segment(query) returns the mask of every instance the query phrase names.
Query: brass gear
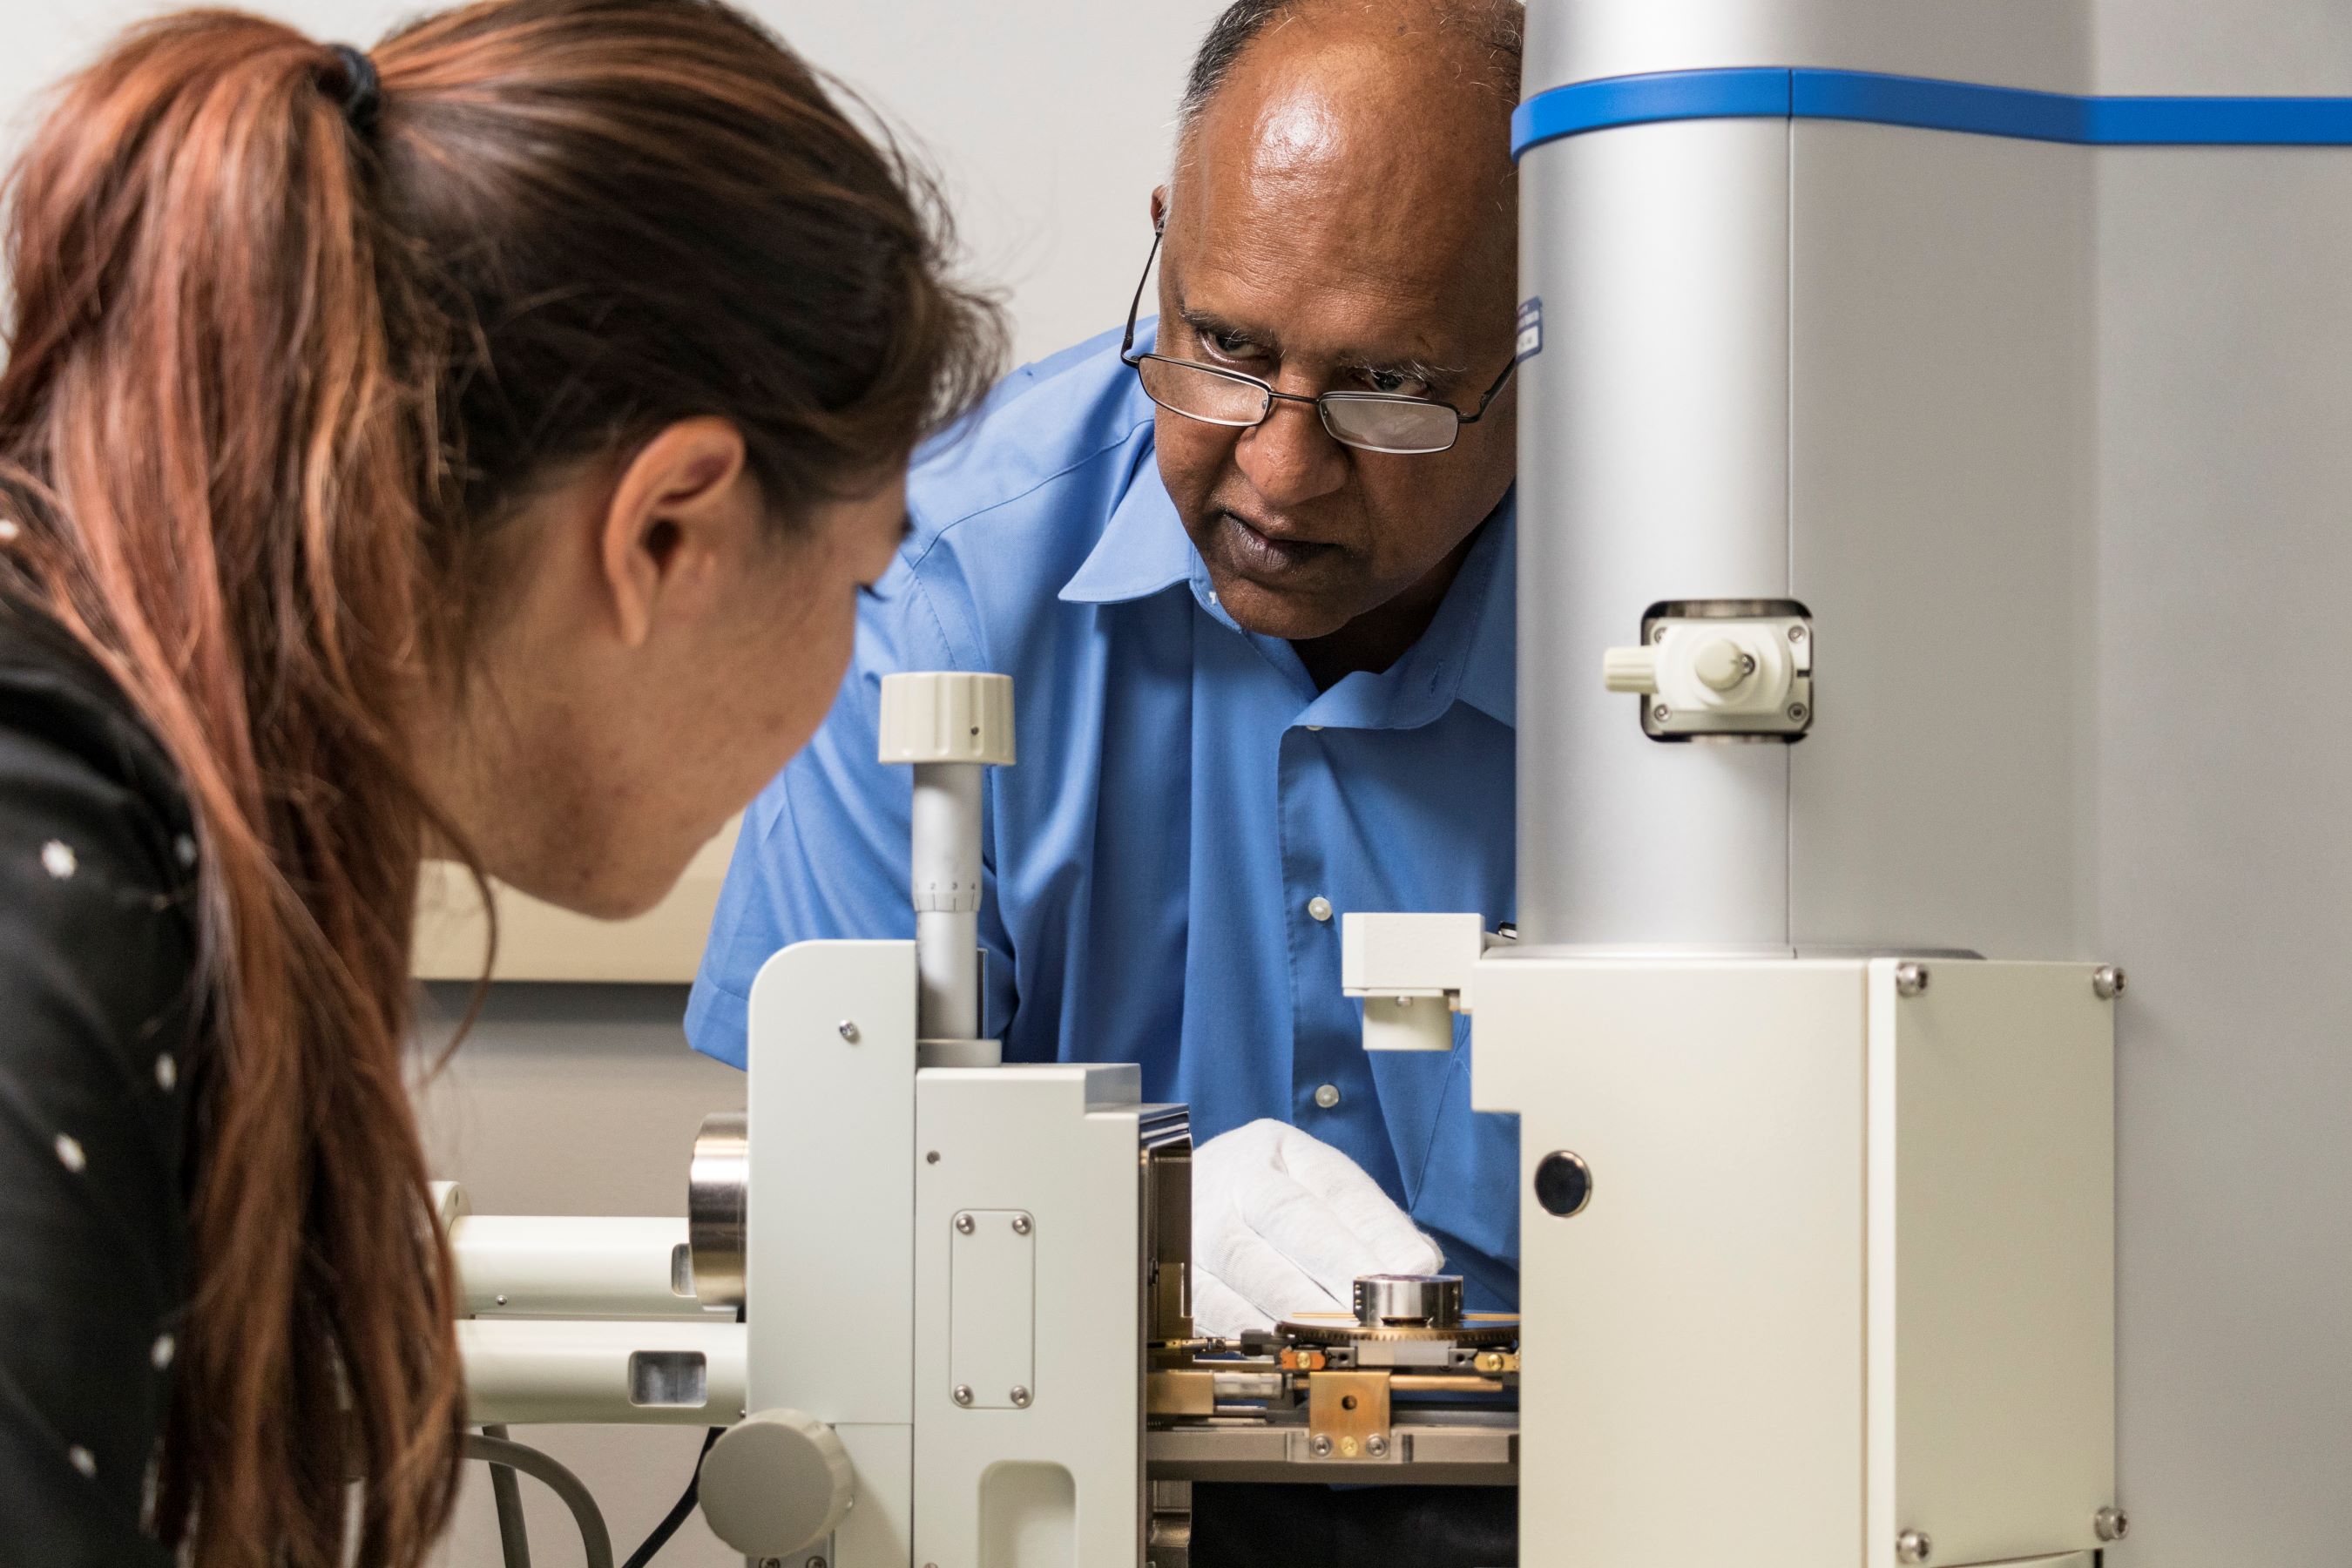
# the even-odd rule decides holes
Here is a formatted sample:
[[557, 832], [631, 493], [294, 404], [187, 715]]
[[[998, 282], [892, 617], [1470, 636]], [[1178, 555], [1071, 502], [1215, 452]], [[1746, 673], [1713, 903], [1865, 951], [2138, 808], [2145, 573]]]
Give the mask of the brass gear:
[[1368, 1342], [1444, 1342], [1465, 1347], [1492, 1347], [1517, 1344], [1520, 1321], [1517, 1314], [1469, 1312], [1463, 1323], [1452, 1326], [1399, 1324], [1362, 1325], [1350, 1313], [1314, 1313], [1277, 1321], [1276, 1331], [1302, 1344], [1338, 1346]]

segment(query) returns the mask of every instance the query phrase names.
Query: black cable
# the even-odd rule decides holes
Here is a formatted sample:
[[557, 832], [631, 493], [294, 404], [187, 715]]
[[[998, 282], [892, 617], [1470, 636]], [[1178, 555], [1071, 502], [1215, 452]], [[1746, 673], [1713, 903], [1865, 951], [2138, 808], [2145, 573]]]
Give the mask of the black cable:
[[708, 1431], [692, 1474], [681, 1496], [645, 1541], [626, 1560], [622, 1568], [646, 1568], [659, 1551], [666, 1546], [696, 1506], [698, 1500], [699, 1466], [724, 1428], [713, 1427]]
[[581, 1532], [587, 1568], [614, 1568], [610, 1534], [592, 1494], [572, 1472], [544, 1452], [520, 1443], [477, 1434], [467, 1434], [464, 1442], [464, 1456], [528, 1473], [550, 1487], [570, 1509]]
[[[527, 1527], [520, 1498], [519, 1480], [512, 1467], [493, 1463], [489, 1468], [505, 1568], [531, 1568]], [[484, 1425], [481, 1433], [493, 1439], [507, 1440], [509, 1433], [504, 1425]]]

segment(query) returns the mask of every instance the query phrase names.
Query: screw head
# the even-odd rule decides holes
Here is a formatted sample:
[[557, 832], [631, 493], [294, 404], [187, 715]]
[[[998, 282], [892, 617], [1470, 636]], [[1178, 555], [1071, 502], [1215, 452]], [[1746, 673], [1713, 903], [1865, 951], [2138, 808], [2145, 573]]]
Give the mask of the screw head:
[[826, 1568], [826, 1561], [822, 1555], [812, 1555], [805, 1560], [804, 1568]]
[[1332, 1439], [1328, 1436], [1318, 1435], [1311, 1438], [1310, 1450], [1317, 1458], [1329, 1458], [1333, 1448]]
[[974, 1397], [972, 1389], [969, 1385], [958, 1384], [952, 1390], [952, 1399], [959, 1406], [970, 1406]]
[[1652, 717], [1654, 721], [1661, 724], [1666, 723], [1672, 717], [1671, 710], [1666, 704], [1658, 704], [1652, 709]]
[[1020, 1236], [1028, 1236], [1032, 1229], [1032, 1220], [1026, 1214], [1017, 1214], [1013, 1218], [1011, 1223], [1013, 1233]]
[[2114, 1000], [2126, 989], [2126, 973], [2122, 968], [2111, 965], [2104, 965], [2095, 969], [2092, 977], [2092, 984], [2095, 994], [2102, 1000]]
[[1897, 964], [1895, 973], [1895, 986], [1899, 994], [1907, 997], [1915, 997], [1927, 991], [1930, 980], [1930, 973], [1927, 966], [1913, 962]]
[[1924, 1532], [1913, 1531], [1905, 1532], [1896, 1539], [1896, 1554], [1898, 1562], [1908, 1564], [1923, 1563], [1928, 1561], [1932, 1551], [1931, 1539]]
[[2097, 1510], [2094, 1521], [2095, 1531], [2101, 1542], [2113, 1542], [2124, 1540], [2128, 1534], [2128, 1520], [2124, 1510], [2111, 1506]]
[[853, 1020], [844, 1019], [837, 1025], [837, 1032], [844, 1041], [854, 1044], [860, 1038], [859, 1030]]
[[508, 1296], [503, 1293], [499, 1293], [495, 1296], [495, 1303], [501, 1307], [508, 1305]]
[[1383, 1435], [1376, 1433], [1368, 1436], [1365, 1441], [1365, 1450], [1372, 1458], [1383, 1458], [1389, 1450], [1389, 1439]]
[[1808, 710], [1804, 703], [1790, 703], [1786, 710], [1788, 718], [1792, 721], [1801, 721], [1804, 720]]
[[1805, 627], [1801, 625], [1791, 625], [1787, 631], [1788, 640], [1793, 643], [1802, 642], [1808, 635]]
[[1663, 644], [1668, 637], [1670, 627], [1665, 624], [1659, 624], [1653, 628], [1650, 640], [1654, 644]]
[[960, 1234], [970, 1235], [973, 1233], [975, 1226], [974, 1217], [968, 1213], [960, 1213], [955, 1217], [953, 1223], [954, 1229]]
[[1032, 1398], [1030, 1390], [1024, 1385], [1014, 1385], [1010, 1391], [1010, 1400], [1016, 1408], [1025, 1408], [1030, 1405]]

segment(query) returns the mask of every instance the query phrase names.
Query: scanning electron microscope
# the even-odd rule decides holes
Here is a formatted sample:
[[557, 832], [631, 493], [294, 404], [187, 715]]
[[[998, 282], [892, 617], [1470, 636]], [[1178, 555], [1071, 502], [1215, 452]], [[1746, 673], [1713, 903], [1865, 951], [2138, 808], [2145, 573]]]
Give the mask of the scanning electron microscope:
[[1132, 1067], [1004, 1064], [977, 1027], [984, 773], [1014, 763], [1009, 679], [914, 673], [884, 682], [881, 760], [912, 767], [914, 941], [811, 942], [775, 954], [751, 995], [748, 1112], [705, 1129], [688, 1222], [473, 1215], [454, 1189], [443, 1206], [471, 1316], [460, 1325], [475, 1422], [665, 1422], [722, 1428], [702, 1468], [701, 1505], [718, 1535], [752, 1558], [845, 1568], [1184, 1568], [1191, 1485], [1206, 1480], [1515, 1486], [1529, 1568], [1884, 1568], [1916, 1563], [2087, 1568], [2130, 1529], [2116, 1481], [2116, 1031], [2126, 981], [2097, 951], [2084, 884], [2095, 855], [2098, 565], [2120, 452], [2227, 437], [2163, 417], [2125, 367], [2197, 303], [2112, 264], [2180, 193], [2215, 177], [2282, 191], [2352, 144], [2352, 107], [2340, 98], [2233, 96], [2266, 62], [2168, 47], [2147, 0], [1531, 0], [1514, 153], [1521, 166], [1518, 923], [1508, 934], [1449, 911], [1344, 911], [1342, 973], [1371, 1050], [1452, 1050], [1454, 1014], [1471, 1016], [1475, 1107], [1520, 1118], [1521, 1316], [1466, 1315], [1454, 1279], [1367, 1277], [1349, 1313], [1211, 1340], [1188, 1317], [1191, 1139], [1183, 1107], [1145, 1103]]

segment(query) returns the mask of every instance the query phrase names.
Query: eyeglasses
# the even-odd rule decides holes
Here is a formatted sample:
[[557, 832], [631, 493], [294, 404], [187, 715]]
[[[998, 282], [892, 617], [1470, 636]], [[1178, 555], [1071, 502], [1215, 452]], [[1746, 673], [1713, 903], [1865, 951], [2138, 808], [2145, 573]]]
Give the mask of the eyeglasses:
[[1133, 353], [1140, 300], [1164, 232], [1158, 228], [1131, 305], [1120, 352], [1123, 361], [1136, 369], [1145, 393], [1157, 406], [1202, 422], [1241, 429], [1262, 425], [1280, 401], [1314, 405], [1329, 437], [1344, 446], [1378, 453], [1411, 455], [1442, 453], [1455, 445], [1461, 426], [1477, 422], [1517, 369], [1515, 356], [1468, 413], [1436, 399], [1371, 392], [1333, 391], [1312, 396], [1280, 393], [1265, 381], [1241, 373], [1150, 353]]

